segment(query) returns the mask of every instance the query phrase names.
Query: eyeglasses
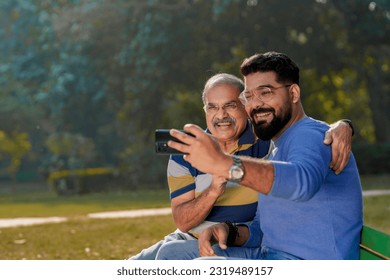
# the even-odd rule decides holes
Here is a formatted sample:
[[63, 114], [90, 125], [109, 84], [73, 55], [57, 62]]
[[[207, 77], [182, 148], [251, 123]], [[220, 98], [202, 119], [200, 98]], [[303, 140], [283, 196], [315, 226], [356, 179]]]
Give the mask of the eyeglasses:
[[205, 105], [203, 108], [207, 114], [214, 114], [216, 113], [222, 108], [223, 111], [230, 112], [236, 111], [238, 107], [240, 104], [234, 101], [226, 103], [225, 104], [221, 106], [221, 107], [215, 104], [211, 103]]
[[240, 98], [241, 102], [245, 105], [255, 101], [256, 100], [266, 102], [270, 101], [273, 97], [274, 95], [274, 91], [281, 88], [286, 88], [292, 86], [290, 85], [283, 85], [285, 86], [275, 87], [268, 87], [260, 86], [252, 90], [248, 91], [243, 91], [240, 95], [239, 99]]

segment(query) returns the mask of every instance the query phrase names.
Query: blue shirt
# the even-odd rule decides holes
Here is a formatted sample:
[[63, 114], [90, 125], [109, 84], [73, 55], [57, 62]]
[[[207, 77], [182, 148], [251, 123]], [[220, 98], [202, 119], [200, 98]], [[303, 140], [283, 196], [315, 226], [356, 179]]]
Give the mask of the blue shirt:
[[250, 227], [250, 237], [245, 246], [249, 247], [262, 245], [289, 253], [303, 259], [359, 259], [359, 249], [360, 233], [363, 223], [362, 191], [358, 171], [355, 160], [352, 153], [348, 164], [340, 174], [336, 175], [329, 167], [331, 159], [331, 147], [323, 144], [324, 133], [329, 127], [325, 123], [306, 117], [287, 129], [275, 142], [275, 147], [270, 156], [274, 166], [274, 180], [271, 191], [268, 195], [259, 194], [259, 203], [254, 223]]

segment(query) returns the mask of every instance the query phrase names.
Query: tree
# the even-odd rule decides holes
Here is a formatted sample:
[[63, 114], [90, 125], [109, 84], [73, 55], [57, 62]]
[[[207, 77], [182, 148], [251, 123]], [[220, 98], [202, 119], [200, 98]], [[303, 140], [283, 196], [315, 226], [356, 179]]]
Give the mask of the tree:
[[388, 108], [390, 107], [390, 99], [389, 95], [390, 89], [390, 1], [381, 0], [373, 1], [360, 0], [358, 1], [331, 1], [341, 14], [342, 14], [346, 28], [347, 39], [350, 44], [350, 59], [343, 63], [353, 64], [359, 75], [365, 79], [365, 85], [370, 98], [370, 104], [375, 131], [376, 142], [383, 143], [390, 141], [390, 116]]
[[[356, 139], [363, 141], [388, 141], [388, 127], [379, 129], [379, 118], [387, 124], [389, 76], [388, 5], [385, 1], [377, 1], [372, 9], [366, 1], [337, 1], [303, 0], [295, 3], [277, 0], [246, 1], [236, 0], [191, 1], [185, 0], [112, 1], [106, 0], [35, 1], [27, 0], [14, 1], [6, 0], [0, 4], [0, 97], [2, 104], [0, 111], [1, 130], [11, 137], [13, 132], [26, 133], [38, 164], [52, 158], [57, 159], [54, 142], [47, 139], [60, 139], [58, 144], [68, 139], [72, 144], [85, 139], [94, 149], [89, 158], [76, 153], [83, 165], [117, 165], [129, 174], [129, 180], [133, 185], [150, 182], [165, 182], [166, 157], [157, 157], [154, 152], [154, 129], [159, 128], [180, 127], [190, 121], [204, 126], [201, 97], [204, 82], [212, 75], [219, 72], [227, 72], [239, 75], [239, 65], [244, 58], [256, 52], [275, 50], [287, 53], [300, 63], [302, 71], [302, 84], [305, 107], [309, 115], [331, 122], [341, 118], [351, 118], [356, 126]], [[65, 161], [73, 160], [75, 156], [64, 153]]]
[[10, 176], [15, 182], [16, 178], [16, 174], [21, 164], [22, 159], [26, 156], [31, 149], [31, 144], [28, 139], [27, 134], [23, 133], [14, 133], [11, 135], [9, 135], [3, 131], [0, 131], [0, 159], [2, 167], [6, 164], [5, 169], [6, 174]]

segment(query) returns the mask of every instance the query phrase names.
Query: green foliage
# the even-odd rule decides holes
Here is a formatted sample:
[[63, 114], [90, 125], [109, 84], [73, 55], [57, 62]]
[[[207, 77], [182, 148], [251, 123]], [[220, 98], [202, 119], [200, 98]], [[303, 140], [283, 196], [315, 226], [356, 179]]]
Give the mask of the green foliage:
[[372, 144], [362, 143], [360, 144], [356, 144], [353, 146], [353, 150], [359, 170], [360, 174], [385, 174], [389, 172], [390, 168], [390, 160], [389, 162], [390, 154], [390, 143], [380, 144]]
[[367, 45], [367, 44], [388, 43], [388, 35], [390, 32], [390, 27], [389, 23], [390, 19], [389, 13], [390, 9], [390, 5], [389, 1], [383, 0], [370, 1], [368, 0], [360, 0], [338, 1], [332, 0], [333, 4], [345, 15], [346, 23], [350, 31], [351, 37], [350, 39], [355, 42], [353, 43]]
[[[202, 110], [203, 104], [201, 99], [202, 93], [202, 89], [194, 93], [192, 92], [187, 92], [184, 90], [178, 90], [176, 91], [172, 91], [165, 102], [164, 106], [166, 110], [164, 113], [161, 123], [162, 126], [168, 126], [181, 129], [186, 123], [196, 123], [205, 128], [205, 118], [203, 108]], [[180, 116], [179, 118], [176, 116]]]
[[357, 128], [354, 138], [355, 141], [362, 141], [362, 139], [368, 142], [374, 142], [375, 137], [371, 111], [367, 105], [369, 100], [365, 86], [359, 79], [355, 72], [350, 69], [344, 69], [340, 72], [330, 71], [326, 75], [322, 75], [316, 71], [311, 69], [302, 71], [303, 89], [301, 96], [304, 102], [305, 111], [309, 115], [327, 122], [332, 123], [340, 119], [347, 118], [353, 120], [354, 124]]
[[227, 72], [239, 75], [239, 66], [243, 58], [255, 52], [273, 50], [287, 52], [301, 65], [306, 112], [310, 115], [331, 122], [340, 118], [352, 118], [356, 128], [356, 138], [359, 142], [384, 143], [390, 142], [389, 98], [390, 80], [389, 1], [321, 1], [305, 0], [294, 3], [278, 0], [249, 1], [229, 0], [197, 1], [175, 0], [138, 1], [134, 0], [60, 1], [3, 0], [0, 4], [0, 116], [1, 130], [9, 134], [14, 131], [28, 134], [31, 147], [28, 166], [48, 168], [60, 161], [58, 148], [63, 140], [47, 148], [44, 144], [60, 135], [71, 135], [86, 140], [90, 144], [65, 149], [69, 161], [70, 153], [82, 165], [118, 166], [127, 176], [132, 183], [165, 181], [166, 158], [157, 157], [154, 152], [154, 129], [164, 127], [182, 127], [187, 121], [205, 126], [200, 96], [205, 80], [217, 72]]
[[4, 166], [4, 162], [8, 162], [8, 166], [5, 166], [5, 172], [13, 178], [15, 177], [18, 170], [21, 164], [22, 159], [26, 156], [31, 149], [31, 144], [26, 133], [17, 133], [15, 132], [10, 135], [0, 130], [0, 161], [3, 162], [2, 166]]
[[[389, 39], [390, 35], [390, 2], [381, 0], [377, 1], [359, 0], [360, 1], [351, 0], [347, 1], [331, 1], [337, 11], [341, 14], [342, 18], [343, 27], [346, 31], [345, 38], [347, 44], [346, 53], [342, 60], [345, 65], [355, 65], [356, 72], [365, 82], [367, 89], [374, 127], [375, 141], [382, 143], [389, 142], [390, 136], [390, 116], [387, 112], [390, 104], [390, 99], [388, 94], [389, 88], [389, 69], [390, 61], [389, 57], [390, 51]], [[353, 59], [348, 58], [353, 56]]]
[[67, 168], [72, 169], [87, 166], [89, 162], [93, 162], [96, 153], [95, 149], [95, 145], [91, 139], [86, 138], [79, 134], [63, 133], [55, 133], [57, 134], [52, 134], [47, 138], [46, 143], [48, 149], [51, 153], [55, 159], [61, 158], [64, 162], [60, 163], [56, 160], [55, 163], [60, 168]]

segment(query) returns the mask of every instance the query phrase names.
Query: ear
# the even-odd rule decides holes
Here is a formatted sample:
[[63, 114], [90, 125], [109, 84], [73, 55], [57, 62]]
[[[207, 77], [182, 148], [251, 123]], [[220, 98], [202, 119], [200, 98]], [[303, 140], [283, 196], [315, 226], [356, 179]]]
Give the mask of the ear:
[[290, 93], [293, 103], [298, 103], [300, 99], [300, 89], [299, 85], [295, 84], [294, 84], [290, 86]]

